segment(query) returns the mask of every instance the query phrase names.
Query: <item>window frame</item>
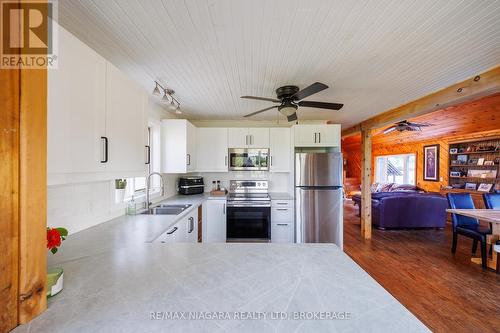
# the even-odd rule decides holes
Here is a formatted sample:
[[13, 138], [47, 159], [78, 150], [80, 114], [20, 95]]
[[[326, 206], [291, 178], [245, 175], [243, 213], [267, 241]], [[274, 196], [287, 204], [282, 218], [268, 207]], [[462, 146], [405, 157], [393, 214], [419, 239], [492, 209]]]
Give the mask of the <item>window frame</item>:
[[[374, 178], [375, 182], [382, 182], [380, 183], [390, 182], [392, 182], [388, 180], [386, 181], [380, 181], [376, 178], [378, 178], [378, 166], [377, 159], [380, 158], [385, 158], [401, 156], [411, 156], [413, 155], [415, 160], [414, 165], [414, 173], [413, 171], [415, 183], [413, 184], [404, 181], [405, 175], [404, 177], [405, 170], [409, 169], [408, 168], [408, 164], [407, 159], [404, 164], [403, 177], [403, 183], [400, 184], [409, 184], [417, 186], [417, 179], [418, 171], [417, 173], [418, 161], [418, 153], [416, 152], [409, 152], [405, 153], [402, 153], [396, 154], [392, 153], [388, 154], [379, 154], [374, 156]], [[407, 176], [406, 175], [407, 181], [409, 178], [410, 172], [406, 172]], [[394, 183], [399, 184], [401, 183], [398, 183], [394, 182]]]

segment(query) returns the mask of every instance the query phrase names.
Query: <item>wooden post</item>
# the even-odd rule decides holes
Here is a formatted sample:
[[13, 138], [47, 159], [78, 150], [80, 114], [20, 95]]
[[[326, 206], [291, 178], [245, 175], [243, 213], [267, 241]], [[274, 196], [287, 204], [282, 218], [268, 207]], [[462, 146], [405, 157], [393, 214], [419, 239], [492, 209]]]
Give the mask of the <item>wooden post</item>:
[[371, 196], [372, 152], [372, 140], [371, 129], [363, 129], [361, 133], [361, 152], [362, 156], [361, 163], [361, 234], [363, 239], [371, 239], [371, 229], [372, 225], [371, 214]]
[[21, 69], [20, 81], [20, 143], [19, 218], [19, 323], [26, 323], [44, 311], [47, 305], [45, 288], [47, 273], [46, 227], [47, 177], [47, 73], [47, 69]]
[[[44, 311], [47, 303], [45, 288], [47, 271], [46, 262], [47, 251], [46, 246], [46, 216], [47, 186], [46, 182], [47, 172], [46, 166], [47, 144], [46, 136], [47, 126], [47, 72], [44, 65], [33, 69], [20, 65], [14, 68], [1, 68], [0, 74], [0, 226], [2, 230], [0, 240], [0, 332], [8, 332], [21, 323], [26, 323]], [[12, 29], [8, 35], [4, 30], [2, 38], [20, 38], [22, 29], [29, 24], [20, 19], [23, 24], [14, 24], [9, 27], [19, 29], [16, 34]], [[23, 53], [19, 50], [29, 44], [19, 41], [15, 44], [22, 46], [11, 56], [18, 56]], [[16, 15], [21, 15], [31, 8], [26, 7], [16, 8]], [[7, 17], [12, 18], [13, 12], [5, 12], [3, 18]], [[20, 1], [9, 1], [9, 4], [22, 5]], [[0, 0], [0, 5], [4, 11], [6, 1]], [[37, 1], [38, 7], [43, 2]]]
[[19, 82], [20, 71], [15, 69], [0, 69], [0, 76], [0, 130], [0, 154], [1, 158], [0, 167], [0, 226], [1, 230], [0, 247], [0, 332], [7, 332], [15, 328], [18, 322], [18, 285], [19, 263], [19, 144]]

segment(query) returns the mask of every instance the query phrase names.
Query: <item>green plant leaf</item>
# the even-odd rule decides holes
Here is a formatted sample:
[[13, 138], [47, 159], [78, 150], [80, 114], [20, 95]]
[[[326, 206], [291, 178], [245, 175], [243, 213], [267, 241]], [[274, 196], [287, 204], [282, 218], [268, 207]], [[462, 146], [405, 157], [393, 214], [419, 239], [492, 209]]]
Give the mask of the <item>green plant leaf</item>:
[[68, 234], [68, 233], [67, 229], [59, 227], [60, 228], [56, 228], [59, 232], [62, 237], [66, 237]]
[[51, 249], [52, 254], [54, 254], [58, 251], [57, 247], [55, 247]]

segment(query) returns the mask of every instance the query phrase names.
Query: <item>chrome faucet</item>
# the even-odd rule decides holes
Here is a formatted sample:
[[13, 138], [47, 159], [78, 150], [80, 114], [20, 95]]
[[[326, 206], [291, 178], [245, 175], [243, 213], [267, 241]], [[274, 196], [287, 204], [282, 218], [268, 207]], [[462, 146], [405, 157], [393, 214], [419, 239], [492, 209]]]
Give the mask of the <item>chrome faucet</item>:
[[150, 199], [150, 180], [151, 176], [156, 175], [160, 176], [161, 182], [161, 196], [164, 196], [165, 193], [164, 188], [164, 181], [163, 177], [160, 173], [156, 172], [151, 172], [146, 178], [146, 209], [150, 209], [149, 208], [151, 204]]

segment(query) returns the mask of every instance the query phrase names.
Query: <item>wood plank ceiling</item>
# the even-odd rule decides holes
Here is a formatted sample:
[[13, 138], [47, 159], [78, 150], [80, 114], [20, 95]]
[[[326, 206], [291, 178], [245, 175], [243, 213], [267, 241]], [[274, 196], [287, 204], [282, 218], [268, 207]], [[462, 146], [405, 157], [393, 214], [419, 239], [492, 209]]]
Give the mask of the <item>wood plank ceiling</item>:
[[[175, 90], [187, 117], [195, 119], [241, 119], [241, 115], [269, 106], [268, 102], [241, 100], [240, 95], [274, 96], [275, 88], [287, 84], [305, 86], [318, 80], [332, 87], [314, 96], [314, 100], [345, 103], [345, 107], [339, 112], [305, 108], [299, 109], [299, 119], [332, 120], [348, 127], [383, 111], [418, 98], [484, 71], [498, 64], [500, 56], [500, 2], [491, 0], [460, 1], [410, 0], [352, 1], [334, 0], [293, 1], [199, 0], [172, 1], [162, 0], [95, 0], [91, 1], [65, 0], [59, 2], [59, 23], [150, 90], [154, 79], [162, 80]], [[276, 119], [276, 110], [259, 115], [256, 119]]]
[[[432, 113], [410, 119], [410, 121], [433, 124], [433, 126], [427, 127], [420, 131], [408, 132], [393, 132], [385, 135], [381, 132], [388, 126], [373, 130], [373, 145], [381, 145], [392, 146], [400, 144], [408, 144], [414, 142], [425, 142], [445, 138], [463, 138], [473, 134], [481, 132], [486, 134], [490, 131], [498, 132], [500, 129], [500, 94], [496, 94], [476, 101], [453, 107], [446, 108]], [[359, 146], [361, 142], [361, 135], [343, 138], [343, 146]]]

